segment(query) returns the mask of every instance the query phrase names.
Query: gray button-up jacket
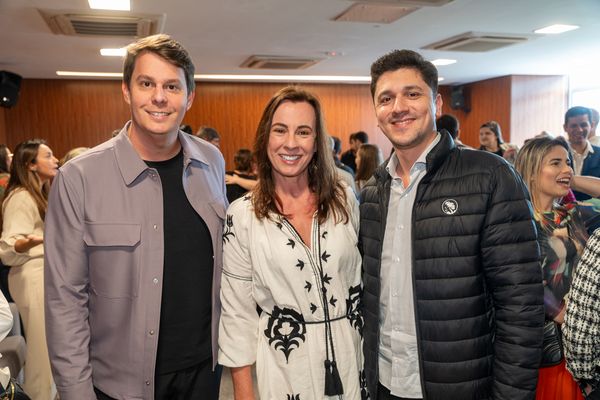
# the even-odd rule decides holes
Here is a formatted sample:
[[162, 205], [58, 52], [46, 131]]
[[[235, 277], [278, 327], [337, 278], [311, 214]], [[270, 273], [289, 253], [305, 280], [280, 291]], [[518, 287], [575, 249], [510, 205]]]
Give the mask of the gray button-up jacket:
[[[45, 226], [45, 293], [47, 338], [54, 378], [62, 400], [95, 400], [93, 385], [112, 397], [127, 399], [154, 399], [154, 372], [158, 340], [162, 287], [164, 244], [163, 233], [163, 196], [160, 178], [156, 170], [147, 166], [133, 148], [127, 136], [127, 124], [118, 136], [94, 148], [63, 166], [53, 182]], [[184, 154], [183, 184], [188, 200], [207, 225], [211, 235], [214, 253], [212, 330], [213, 354], [215, 361], [220, 303], [219, 296], [222, 259], [222, 230], [227, 204], [224, 180], [224, 160], [217, 148], [208, 143], [179, 132], [179, 138]]]

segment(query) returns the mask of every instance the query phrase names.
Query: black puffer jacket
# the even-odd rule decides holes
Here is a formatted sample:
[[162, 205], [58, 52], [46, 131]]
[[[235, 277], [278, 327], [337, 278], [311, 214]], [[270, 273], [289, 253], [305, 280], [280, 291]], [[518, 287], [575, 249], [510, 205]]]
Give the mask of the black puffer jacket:
[[[442, 131], [442, 138], [427, 156], [427, 172], [418, 186], [413, 211], [412, 235], [413, 239], [413, 285], [421, 383], [425, 399], [445, 400], [494, 399], [517, 400], [534, 398], [540, 360], [544, 317], [542, 277], [539, 262], [539, 250], [528, 196], [521, 179], [503, 159], [486, 152], [457, 148], [449, 135]], [[365, 322], [364, 347], [367, 383], [372, 398], [376, 398], [378, 375], [379, 312], [381, 254], [389, 199], [391, 178], [383, 165], [362, 191], [360, 239], [363, 253], [364, 283], [363, 301]], [[458, 207], [452, 214], [453, 203]]]

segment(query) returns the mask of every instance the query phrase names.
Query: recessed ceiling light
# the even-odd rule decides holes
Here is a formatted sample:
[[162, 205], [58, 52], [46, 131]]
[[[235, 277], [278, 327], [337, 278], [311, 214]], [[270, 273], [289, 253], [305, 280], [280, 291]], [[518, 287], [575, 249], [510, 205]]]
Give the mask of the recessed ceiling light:
[[122, 57], [126, 55], [126, 48], [102, 48], [104, 49], [100, 49], [100, 54], [103, 56], [118, 56]]
[[437, 66], [442, 66], [449, 65], [453, 64], [457, 62], [457, 60], [451, 59], [436, 59], [430, 62], [433, 62], [431, 63]]
[[535, 30], [534, 29], [534, 33], [543, 34], [558, 34], [577, 29], [580, 27], [578, 26], [572, 25], [554, 24], [556, 25], [551, 25], [546, 27]]
[[117, 10], [130, 11], [130, 0], [88, 0], [89, 5], [91, 9], [113, 10]]
[[438, 82], [444, 81], [446, 79], [443, 77], [438, 77]]

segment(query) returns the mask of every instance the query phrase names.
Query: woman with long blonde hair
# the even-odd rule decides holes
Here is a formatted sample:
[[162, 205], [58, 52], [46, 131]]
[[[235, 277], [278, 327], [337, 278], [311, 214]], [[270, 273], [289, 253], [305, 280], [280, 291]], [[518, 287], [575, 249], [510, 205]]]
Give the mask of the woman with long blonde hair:
[[47, 209], [50, 180], [56, 175], [58, 163], [51, 150], [42, 140], [28, 140], [17, 145], [14, 152], [9, 181], [2, 204], [2, 234], [0, 238], [0, 257], [5, 265], [10, 266], [8, 281], [10, 293], [18, 307], [24, 327], [27, 344], [27, 351], [24, 370], [24, 390], [34, 400], [51, 400], [55, 397], [46, 341], [44, 314], [44, 266], [43, 235], [45, 214]]
[[[544, 301], [546, 316], [546, 326], [552, 327], [554, 322], [557, 327], [563, 324], [566, 307], [565, 300], [570, 289], [576, 265], [585, 245], [588, 235], [575, 203], [560, 205], [559, 201], [568, 193], [573, 175], [567, 144], [563, 140], [544, 137], [529, 140], [520, 151], [515, 162], [515, 168], [520, 173], [530, 192], [539, 236], [544, 284]], [[564, 357], [559, 357], [552, 363], [543, 363], [540, 369], [536, 395], [536, 400], [567, 400], [582, 399], [578, 386], [566, 368]], [[548, 354], [544, 354], [544, 359], [548, 359]]]

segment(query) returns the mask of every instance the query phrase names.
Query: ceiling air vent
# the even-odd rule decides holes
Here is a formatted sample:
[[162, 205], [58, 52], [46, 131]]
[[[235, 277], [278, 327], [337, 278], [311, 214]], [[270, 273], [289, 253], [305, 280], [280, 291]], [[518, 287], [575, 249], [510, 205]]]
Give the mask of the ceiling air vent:
[[526, 35], [516, 36], [501, 34], [483, 33], [470, 32], [452, 37], [423, 47], [423, 49], [464, 52], [485, 52], [494, 50], [511, 45], [527, 41], [530, 38]]
[[305, 69], [315, 64], [321, 60], [317, 59], [280, 56], [275, 56], [253, 55], [246, 59], [240, 66], [241, 68], [264, 69], [283, 69], [287, 70], [298, 69]]
[[161, 32], [164, 22], [164, 15], [111, 15], [87, 14], [63, 12], [59, 13], [52, 13], [40, 10], [40, 12], [53, 34], [74, 35], [98, 36], [139, 37], [144, 37]]

